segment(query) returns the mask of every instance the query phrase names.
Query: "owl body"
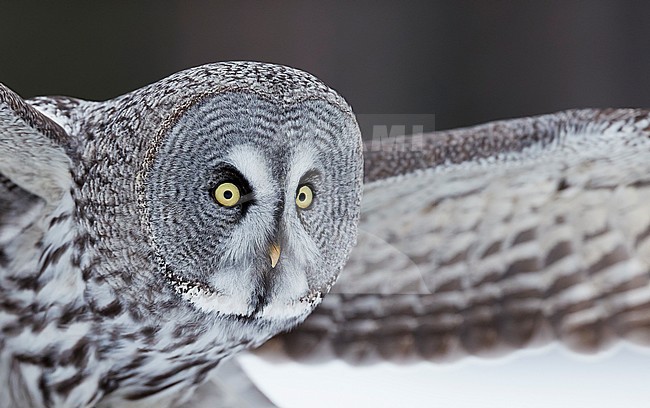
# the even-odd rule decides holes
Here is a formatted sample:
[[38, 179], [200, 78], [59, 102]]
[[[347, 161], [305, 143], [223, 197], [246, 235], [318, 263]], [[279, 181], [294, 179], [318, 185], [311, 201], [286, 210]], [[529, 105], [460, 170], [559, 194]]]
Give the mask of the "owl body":
[[[178, 404], [225, 358], [244, 348], [255, 345], [303, 320], [331, 287], [356, 237], [362, 168], [360, 135], [354, 117], [344, 100], [308, 73], [262, 63], [221, 63], [190, 69], [109, 102], [90, 102], [66, 98], [37, 98], [27, 104], [3, 87], [2, 133], [3, 137], [0, 200], [0, 330], [0, 386], [9, 393], [0, 406], [136, 406]], [[313, 202], [305, 209], [298, 206], [297, 190], [313, 192]], [[217, 192], [221, 185], [231, 186], [227, 193], [240, 195], [238, 202], [225, 201]], [[270, 247], [281, 248], [274, 266], [269, 258]]]

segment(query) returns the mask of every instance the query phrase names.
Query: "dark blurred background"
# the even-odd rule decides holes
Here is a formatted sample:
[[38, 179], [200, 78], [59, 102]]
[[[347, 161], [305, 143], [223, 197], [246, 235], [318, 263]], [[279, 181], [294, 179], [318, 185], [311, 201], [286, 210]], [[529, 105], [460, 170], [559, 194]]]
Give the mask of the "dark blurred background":
[[446, 1], [374, 1], [360, 2], [338, 1], [230, 1], [72, 2], [0, 1], [0, 80], [25, 97], [46, 94], [60, 94], [99, 100], [114, 97], [188, 67], [221, 60], [259, 60], [295, 66], [315, 74], [346, 97], [358, 113], [435, 114], [437, 129], [451, 128], [497, 119], [550, 112], [573, 107], [650, 107], [650, 1], [470, 1], [450, 0]]

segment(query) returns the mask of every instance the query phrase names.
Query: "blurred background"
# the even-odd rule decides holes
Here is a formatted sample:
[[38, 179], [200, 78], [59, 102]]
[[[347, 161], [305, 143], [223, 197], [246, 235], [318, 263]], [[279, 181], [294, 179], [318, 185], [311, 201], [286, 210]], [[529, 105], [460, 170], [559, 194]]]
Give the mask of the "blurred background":
[[650, 107], [650, 1], [563, 0], [538, 2], [526, 1], [349, 1], [208, 1], [68, 2], [4, 1], [0, 3], [0, 80], [25, 97], [56, 94], [99, 100], [110, 98], [137, 88], [188, 67], [223, 60], [257, 60], [290, 65], [311, 72], [344, 95], [359, 114], [435, 114], [437, 129], [465, 126], [496, 119], [545, 113], [573, 107]]
[[[546, 113], [575, 107], [650, 107], [650, 1], [615, 0], [477, 1], [462, 0], [432, 1], [229, 1], [45, 2], [0, 0], [0, 80], [24, 97], [59, 94], [100, 101], [115, 97], [188, 67], [222, 60], [257, 60], [289, 65], [311, 72], [344, 95], [359, 114], [434, 114], [437, 129], [465, 126], [498, 119]], [[464, 365], [443, 366], [424, 364], [407, 373], [403, 368], [371, 366], [354, 372], [340, 363], [327, 371], [320, 366], [300, 367], [291, 364], [266, 366], [250, 356], [244, 358], [245, 368], [280, 406], [351, 406], [431, 406], [433, 401], [442, 406], [495, 407], [513, 406], [536, 407], [570, 406], [577, 407], [646, 406], [650, 392], [644, 381], [650, 376], [647, 354], [627, 351], [610, 353], [589, 365], [560, 351], [553, 354], [536, 353], [494, 363], [471, 361]]]

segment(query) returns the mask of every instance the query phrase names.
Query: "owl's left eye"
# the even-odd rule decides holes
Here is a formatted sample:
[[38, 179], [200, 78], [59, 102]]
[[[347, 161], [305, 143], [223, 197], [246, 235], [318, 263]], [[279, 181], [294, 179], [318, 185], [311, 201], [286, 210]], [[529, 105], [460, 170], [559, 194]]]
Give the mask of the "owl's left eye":
[[312, 203], [313, 199], [313, 190], [307, 185], [303, 185], [298, 188], [296, 195], [296, 205], [302, 209], [306, 209], [310, 207]]
[[240, 189], [234, 184], [230, 182], [225, 182], [218, 185], [214, 191], [214, 197], [219, 204], [226, 207], [232, 207], [238, 204], [240, 200], [241, 194]]

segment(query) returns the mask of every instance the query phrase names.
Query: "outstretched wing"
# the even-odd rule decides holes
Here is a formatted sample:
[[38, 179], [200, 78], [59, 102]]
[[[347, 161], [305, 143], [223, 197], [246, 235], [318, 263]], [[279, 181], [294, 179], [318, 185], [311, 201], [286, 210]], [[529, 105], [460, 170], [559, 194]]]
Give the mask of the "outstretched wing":
[[70, 148], [71, 140], [63, 129], [56, 122], [49, 118], [27, 103], [5, 86], [0, 83], [0, 158], [0, 172], [8, 179], [26, 191], [49, 202], [56, 202], [69, 183], [70, 177], [70, 160], [65, 151]]
[[190, 399], [178, 408], [211, 408], [215, 407], [226, 408], [273, 408], [277, 406], [261, 392], [240, 366], [240, 364], [234, 359], [221, 362], [216, 370], [208, 381], [200, 386], [192, 395]]
[[[0, 84], [0, 276], [4, 274], [3, 270], [9, 265], [13, 254], [21, 253], [29, 255], [29, 251], [35, 247], [26, 242], [24, 238], [20, 240], [14, 239], [21, 234], [30, 238], [35, 243], [39, 240], [38, 227], [27, 231], [44, 212], [50, 211], [59, 205], [63, 196], [68, 193], [71, 180], [70, 166], [71, 162], [68, 153], [72, 148], [72, 141], [60, 125], [22, 99], [4, 85]], [[45, 104], [46, 98], [41, 98], [41, 104]]]
[[295, 358], [341, 358], [355, 362], [383, 359], [447, 359], [468, 354], [491, 355], [558, 339], [572, 349], [585, 352], [600, 350], [620, 338], [647, 345], [650, 340], [650, 111], [624, 109], [620, 110], [576, 110], [529, 118], [501, 121], [470, 128], [427, 134], [422, 140], [385, 150], [378, 146], [366, 153], [366, 178], [359, 241], [337, 285], [305, 323], [292, 332], [280, 336], [261, 349], [277, 354], [281, 350]]

